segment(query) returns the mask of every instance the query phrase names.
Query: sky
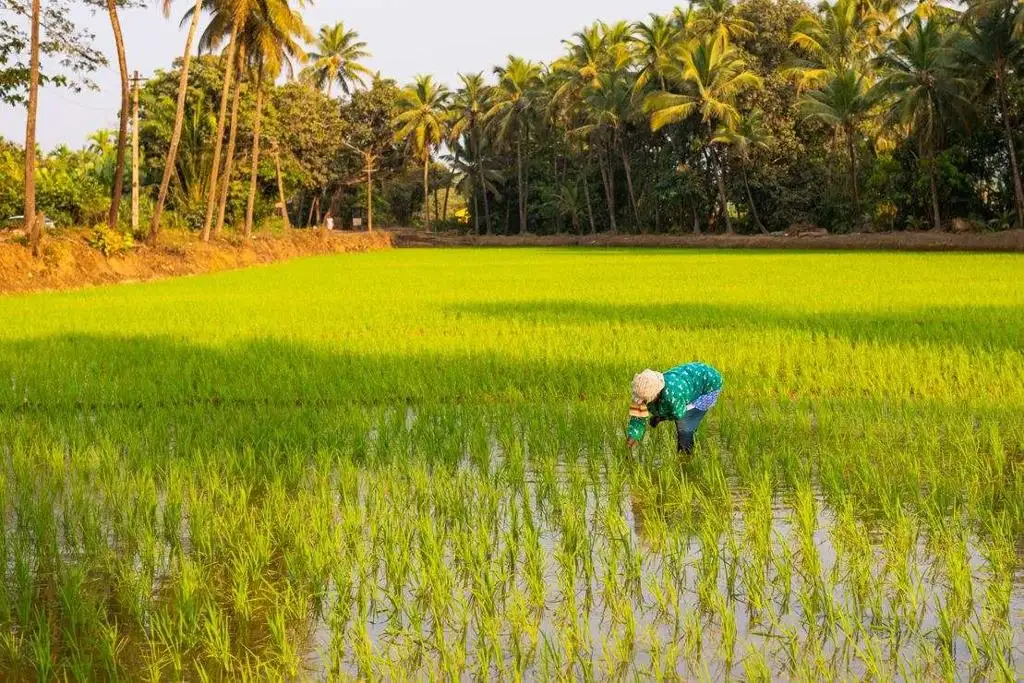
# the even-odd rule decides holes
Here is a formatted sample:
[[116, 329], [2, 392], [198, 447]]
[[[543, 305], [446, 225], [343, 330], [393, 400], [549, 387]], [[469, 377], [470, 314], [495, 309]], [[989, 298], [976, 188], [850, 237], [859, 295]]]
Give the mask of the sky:
[[[644, 19], [651, 12], [668, 13], [680, 0], [640, 0], [629, 3], [618, 0], [428, 0], [320, 0], [304, 11], [307, 23], [315, 32], [320, 26], [341, 21], [358, 32], [373, 54], [366, 65], [404, 84], [420, 73], [431, 73], [452, 87], [456, 84], [458, 72], [488, 71], [512, 53], [537, 61], [550, 61], [562, 53], [561, 41], [594, 20]], [[84, 145], [87, 134], [101, 128], [116, 129], [119, 104], [119, 79], [111, 29], [106, 12], [94, 13], [76, 2], [75, 15], [80, 25], [95, 34], [97, 47], [105, 53], [111, 65], [93, 76], [100, 90], [76, 94], [64, 89], [41, 89], [36, 138], [45, 151], [63, 143], [75, 149]], [[149, 7], [121, 11], [129, 71], [138, 70], [144, 78], [160, 68], [167, 69], [183, 49], [187, 30], [178, 26], [181, 15], [192, 2], [177, 0], [172, 20], [163, 18], [159, 0], [149, 0]], [[19, 142], [25, 138], [25, 108], [0, 105], [0, 135]]]

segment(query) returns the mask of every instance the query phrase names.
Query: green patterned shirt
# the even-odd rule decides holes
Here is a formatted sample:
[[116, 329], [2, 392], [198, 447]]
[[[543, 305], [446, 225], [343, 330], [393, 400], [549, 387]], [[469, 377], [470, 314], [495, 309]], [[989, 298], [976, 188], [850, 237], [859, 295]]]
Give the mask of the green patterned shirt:
[[[704, 395], [720, 391], [723, 385], [723, 379], [719, 372], [707, 364], [694, 362], [676, 367], [664, 373], [665, 387], [656, 399], [647, 405], [651, 416], [667, 420], [676, 420], [681, 419], [691, 404]], [[638, 441], [645, 436], [648, 418], [630, 417], [627, 432], [628, 437]]]

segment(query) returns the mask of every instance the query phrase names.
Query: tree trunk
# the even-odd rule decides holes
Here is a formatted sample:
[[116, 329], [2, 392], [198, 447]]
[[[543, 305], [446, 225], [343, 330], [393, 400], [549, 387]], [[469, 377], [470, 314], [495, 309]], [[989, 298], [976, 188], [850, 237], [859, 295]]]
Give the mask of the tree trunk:
[[474, 132], [475, 144], [476, 167], [479, 184], [478, 192], [482, 194], [485, 216], [485, 224], [486, 234], [490, 235], [492, 231], [489, 207], [489, 199], [488, 199], [480, 147], [480, 138], [479, 129]]
[[856, 157], [856, 151], [854, 143], [854, 132], [848, 129], [846, 132], [848, 151], [850, 162], [850, 169], [852, 184], [856, 225], [860, 226], [861, 215], [859, 191], [858, 172]]
[[612, 176], [612, 171], [604, 153], [600, 151], [598, 156], [599, 164], [599, 168], [601, 173], [609, 216], [610, 234], [617, 234], [617, 226], [615, 206], [614, 185], [614, 180]]
[[431, 194], [433, 195], [434, 213], [434, 219], [436, 222], [440, 215], [440, 211], [438, 193], [436, 190]]
[[522, 152], [521, 137], [517, 137], [516, 147], [517, 157], [518, 198], [519, 230], [520, 234], [527, 234], [528, 230], [525, 209], [525, 186], [523, 173]]
[[632, 179], [631, 166], [628, 154], [624, 146], [620, 144], [620, 150], [626, 177], [627, 185], [636, 228], [643, 233], [647, 230], [641, 230], [639, 212]]
[[730, 217], [728, 213], [728, 204], [724, 179], [725, 173], [725, 156], [724, 155], [718, 155], [719, 167], [716, 174], [719, 196], [720, 208], [726, 227], [726, 234], [733, 234], [734, 232]]
[[929, 160], [929, 175], [933, 217], [933, 227], [937, 232], [942, 230], [941, 214], [936, 180], [934, 170], [931, 165], [931, 160]]
[[482, 196], [484, 208], [485, 220], [485, 228], [487, 236], [492, 234], [492, 224], [490, 212], [488, 192], [485, 186], [482, 190]]
[[442, 217], [442, 221], [445, 222], [447, 221], [447, 216], [449, 197], [450, 190], [451, 184], [451, 177], [446, 178], [446, 183], [443, 204]]
[[927, 158], [929, 177], [933, 219], [933, 228], [937, 231], [941, 231], [942, 227], [940, 207], [934, 167], [934, 156], [933, 152], [929, 151]]
[[1013, 128], [1010, 122], [1009, 113], [1006, 101], [1005, 88], [1000, 80], [999, 89], [999, 97], [1001, 113], [1009, 156], [1013, 179], [1015, 203], [1017, 216], [1017, 229], [1024, 229], [1024, 190], [1013, 134]]
[[741, 166], [741, 170], [742, 178], [748, 200], [749, 207], [756, 226], [762, 234], [768, 234], [768, 231], [763, 224], [759, 216], [748, 180], [747, 173], [745, 166]]
[[286, 230], [291, 228], [288, 215], [283, 184], [283, 180], [281, 171], [279, 151], [276, 140], [273, 143], [273, 147], [277, 184], [279, 199], [281, 213], [281, 217], [284, 222]]
[[692, 203], [693, 225], [693, 232], [696, 236], [701, 234], [701, 224], [700, 217], [696, 202]]
[[373, 222], [373, 182], [372, 178], [373, 166], [373, 159], [367, 155], [366, 162], [367, 184], [367, 231], [372, 233], [374, 229]]
[[119, 209], [123, 191], [123, 185], [130, 107], [129, 78], [122, 32], [117, 11], [116, 0], [107, 0], [106, 4], [110, 18], [114, 36], [121, 81], [121, 101], [120, 120], [115, 170], [111, 195], [111, 203], [108, 215], [108, 227], [112, 230], [117, 228]]
[[585, 170], [582, 181], [585, 201], [591, 233], [592, 234], [596, 234], [596, 226], [589, 189], [589, 158], [588, 156], [585, 166]]
[[233, 167], [237, 132], [237, 124], [240, 95], [242, 82], [240, 73], [235, 84], [232, 103], [228, 145], [225, 156], [225, 167], [222, 174], [217, 213], [217, 218], [213, 234], [215, 238], [219, 237], [223, 229]]
[[25, 173], [24, 227], [30, 238], [32, 256], [39, 257], [42, 227], [37, 219], [36, 210], [35, 176], [36, 166], [36, 127], [38, 104], [40, 36], [39, 28], [41, 9], [41, 0], [33, 0], [31, 22], [30, 57], [30, 74], [26, 121], [26, 129], [24, 153]]
[[155, 245], [157, 241], [161, 227], [160, 221], [167, 196], [172, 175], [176, 164], [176, 160], [182, 132], [188, 88], [188, 81], [191, 58], [191, 52], [197, 31], [201, 14], [201, 6], [202, 0], [196, 0], [191, 23], [182, 60], [181, 74], [179, 80], [175, 120], [157, 200], [151, 220], [148, 240], [151, 245]]
[[257, 90], [253, 137], [249, 195], [244, 230], [244, 235], [247, 239], [252, 233], [257, 185], [260, 150], [260, 145], [263, 99], [263, 69], [261, 63], [257, 79]]
[[209, 240], [218, 193], [222, 145], [227, 113], [227, 107], [230, 96], [235, 64], [235, 54], [237, 47], [237, 36], [239, 27], [236, 23], [232, 29], [228, 50], [225, 62], [225, 72], [222, 87], [212, 161], [212, 165], [207, 190], [207, 204], [202, 233], [203, 242]]
[[313, 220], [314, 214], [317, 208], [319, 200], [319, 196], [314, 196], [311, 202], [309, 212], [307, 218], [306, 225], [311, 226], [314, 230], [319, 227], [319, 223], [314, 223]]
[[473, 196], [472, 195], [473, 205], [474, 229], [474, 233], [479, 236], [481, 233], [480, 229], [479, 210], [479, 188], [474, 187]]
[[423, 206], [425, 230], [430, 233], [431, 229], [429, 210], [429, 164], [430, 158], [429, 147], [424, 146], [424, 153], [423, 180], [423, 186], [424, 202]]

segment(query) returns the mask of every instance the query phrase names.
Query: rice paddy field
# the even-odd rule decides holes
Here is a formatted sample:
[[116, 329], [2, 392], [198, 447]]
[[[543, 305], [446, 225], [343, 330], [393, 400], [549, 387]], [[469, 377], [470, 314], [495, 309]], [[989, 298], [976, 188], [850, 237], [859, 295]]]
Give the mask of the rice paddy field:
[[[1024, 676], [1024, 259], [1017, 255], [496, 249], [404, 251], [321, 257], [210, 276], [0, 299], [0, 678], [7, 680], [850, 680], [935, 679], [1016, 681]], [[726, 378], [721, 400], [704, 421], [693, 456], [677, 457], [671, 426], [657, 428], [634, 453], [624, 446], [631, 376], [697, 359], [714, 364]]]

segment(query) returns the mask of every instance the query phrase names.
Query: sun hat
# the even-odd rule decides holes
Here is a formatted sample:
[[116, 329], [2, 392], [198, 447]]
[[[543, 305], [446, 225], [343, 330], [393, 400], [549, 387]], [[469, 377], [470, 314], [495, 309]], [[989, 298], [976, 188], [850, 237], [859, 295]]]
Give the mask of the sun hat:
[[629, 412], [631, 416], [644, 418], [649, 417], [647, 404], [656, 399], [665, 387], [665, 380], [663, 374], [654, 370], [648, 369], [634, 376], [632, 387], [632, 400]]

